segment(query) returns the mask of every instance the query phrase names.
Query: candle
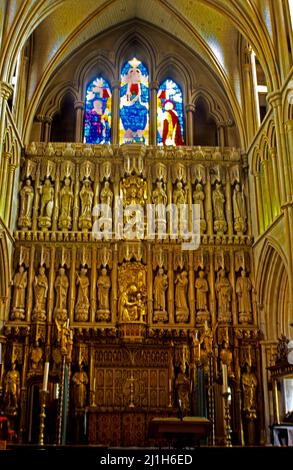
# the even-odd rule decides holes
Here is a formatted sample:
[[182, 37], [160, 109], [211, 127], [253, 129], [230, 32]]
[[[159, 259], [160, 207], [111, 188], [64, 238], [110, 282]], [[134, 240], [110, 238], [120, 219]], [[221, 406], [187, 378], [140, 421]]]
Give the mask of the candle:
[[223, 386], [223, 393], [228, 393], [228, 378], [227, 369], [227, 365], [222, 363], [222, 370]]
[[43, 381], [43, 390], [46, 391], [47, 391], [48, 385], [49, 367], [49, 362], [45, 362], [44, 372]]
[[68, 330], [69, 327], [69, 317], [67, 320], [67, 325], [66, 326]]
[[93, 385], [93, 389], [95, 392], [96, 388], [96, 377], [94, 377]]

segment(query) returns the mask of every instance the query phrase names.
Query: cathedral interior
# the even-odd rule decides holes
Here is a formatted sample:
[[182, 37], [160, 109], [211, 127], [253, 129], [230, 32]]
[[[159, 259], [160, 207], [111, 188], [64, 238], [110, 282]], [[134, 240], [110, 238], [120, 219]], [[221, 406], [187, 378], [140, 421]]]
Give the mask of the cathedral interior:
[[0, 415], [9, 428], [8, 441], [13, 444], [87, 444], [120, 447], [150, 447], [157, 444], [150, 427], [158, 420], [205, 418], [210, 425], [205, 446], [259, 446], [283, 444], [277, 426], [287, 432], [293, 425], [293, 111], [293, 0], [71, 0], [5, 0], [0, 13]]

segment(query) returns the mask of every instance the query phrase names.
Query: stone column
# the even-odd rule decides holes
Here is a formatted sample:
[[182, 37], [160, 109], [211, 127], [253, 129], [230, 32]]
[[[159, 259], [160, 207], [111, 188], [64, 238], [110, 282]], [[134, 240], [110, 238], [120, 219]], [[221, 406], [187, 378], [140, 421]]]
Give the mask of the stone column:
[[37, 140], [40, 142], [44, 141], [43, 140], [43, 122], [44, 116], [39, 114], [36, 117], [35, 115], [35, 120], [34, 120], [36, 124], [35, 125], [36, 129], [35, 136], [36, 134], [35, 140]]
[[257, 124], [255, 116], [255, 100], [251, 99], [254, 96], [253, 85], [251, 63], [251, 59], [252, 49], [250, 46], [245, 48], [245, 62], [243, 65], [244, 89], [245, 104], [246, 112], [246, 124], [248, 132], [248, 139], [250, 142], [253, 138], [257, 129]]
[[[274, 0], [271, 12], [275, 23], [275, 29], [273, 28], [275, 46], [278, 52], [279, 60], [279, 65], [282, 78], [281, 77], [282, 82], [286, 79], [290, 68], [290, 60], [288, 48], [287, 43], [288, 39], [287, 34], [287, 27], [286, 20], [284, 16], [287, 12], [285, 11], [284, 4], [285, 2], [279, 1], [275, 2]], [[290, 21], [289, 17], [288, 19], [289, 23]]]
[[218, 146], [222, 148], [222, 149], [225, 147], [226, 143], [225, 126], [226, 125], [222, 122], [220, 122], [217, 124], [218, 138]]
[[10, 96], [13, 92], [13, 87], [7, 83], [5, 82], [1, 82], [0, 80], [0, 158], [1, 158], [4, 134], [6, 122], [6, 110], [7, 102]]
[[273, 219], [272, 214], [272, 202], [270, 186], [269, 175], [268, 164], [268, 160], [263, 160], [262, 159], [261, 164], [263, 166], [264, 176], [265, 195], [266, 203], [265, 205], [267, 209], [268, 219], [268, 223], [271, 224]]
[[12, 193], [14, 186], [14, 181], [16, 165], [12, 164], [9, 165], [8, 174], [7, 186], [6, 199], [5, 208], [4, 219], [7, 225], [9, 227], [11, 211]]
[[[269, 154], [271, 158], [272, 164], [273, 178], [275, 195], [275, 199], [277, 206], [277, 211], [278, 215], [281, 212], [280, 201], [279, 176], [278, 174], [277, 157], [277, 152], [275, 147], [270, 149], [269, 150]], [[293, 151], [293, 146], [292, 148], [292, 153]]]
[[119, 111], [120, 105], [120, 80], [116, 80], [111, 83], [112, 93], [112, 127], [111, 131], [112, 139], [112, 144], [117, 145], [115, 144], [119, 144], [119, 119], [120, 115]]
[[188, 104], [185, 106], [186, 116], [186, 143], [189, 147], [190, 146], [196, 145], [196, 142], [194, 142], [194, 120], [195, 106], [192, 104]]
[[97, 267], [100, 268], [100, 266], [97, 266], [97, 251], [95, 246], [93, 246], [92, 249], [91, 269], [90, 290], [90, 313], [89, 318], [90, 322], [95, 322], [96, 313], [96, 309], [97, 301], [96, 303], [97, 283]]
[[75, 142], [80, 143], [83, 141], [83, 121], [84, 105], [84, 101], [75, 101], [74, 105], [75, 113]]
[[256, 124], [256, 131], [260, 126], [261, 122], [260, 118], [259, 101], [257, 87], [257, 74], [256, 67], [255, 54], [251, 49], [250, 58], [251, 67], [252, 75], [252, 81], [253, 93], [252, 95], [254, 99], [254, 103]]
[[[292, 159], [293, 151], [293, 120], [288, 120], [285, 124], [285, 126], [287, 137], [288, 153], [291, 158], [288, 158], [288, 172], [291, 178], [290, 179], [290, 185], [291, 191], [289, 192], [293, 193], [293, 157]], [[276, 158], [276, 153], [275, 156]]]
[[44, 130], [43, 139], [45, 143], [49, 142], [50, 138], [51, 126], [52, 122], [52, 118], [48, 116], [45, 116], [43, 120], [43, 128]]
[[150, 145], [156, 145], [157, 143], [157, 93], [159, 85], [158, 81], [155, 81], [150, 83], [150, 108], [149, 121], [149, 125]]
[[55, 271], [55, 263], [56, 247], [52, 246], [50, 253], [50, 258], [49, 279], [49, 286], [48, 295], [47, 322], [50, 323], [53, 321], [54, 301], [55, 293], [54, 286], [56, 274]]
[[259, 172], [257, 172], [255, 176], [256, 186], [257, 205], [258, 221], [258, 225], [259, 235], [263, 234], [264, 228], [264, 219], [263, 212], [262, 195], [262, 191]]
[[9, 162], [11, 158], [11, 153], [5, 152], [3, 152], [3, 158], [1, 172], [1, 179], [0, 181], [1, 187], [6, 189], [6, 190], [2, 190], [0, 194], [0, 213], [3, 218], [4, 214], [5, 204], [6, 200], [7, 189], [8, 189], [6, 184], [8, 176], [8, 170]]
[[284, 133], [284, 129], [282, 117], [282, 97], [280, 92], [268, 93], [267, 98], [269, 103], [273, 108], [276, 133], [277, 148], [277, 152], [279, 157], [278, 171], [280, 175], [280, 193], [281, 205], [284, 205], [287, 201], [291, 199], [292, 195], [290, 194], [289, 179], [288, 170], [287, 155], [287, 151]]

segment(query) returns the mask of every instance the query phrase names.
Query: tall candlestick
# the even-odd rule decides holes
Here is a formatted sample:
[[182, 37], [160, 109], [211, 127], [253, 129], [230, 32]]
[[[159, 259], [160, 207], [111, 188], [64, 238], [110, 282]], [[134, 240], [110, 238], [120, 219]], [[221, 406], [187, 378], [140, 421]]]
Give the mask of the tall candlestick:
[[44, 372], [43, 381], [43, 391], [47, 391], [48, 385], [49, 368], [49, 362], [45, 362]]
[[228, 380], [227, 365], [222, 363], [222, 370], [223, 386], [223, 393], [228, 393]]
[[2, 363], [2, 344], [0, 341], [0, 366]]

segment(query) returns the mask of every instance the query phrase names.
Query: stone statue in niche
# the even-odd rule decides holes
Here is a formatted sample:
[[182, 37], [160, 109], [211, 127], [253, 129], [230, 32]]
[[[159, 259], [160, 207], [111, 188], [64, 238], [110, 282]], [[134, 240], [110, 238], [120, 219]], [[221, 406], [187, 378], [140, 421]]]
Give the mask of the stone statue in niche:
[[64, 266], [59, 268], [59, 273], [56, 278], [54, 286], [56, 293], [56, 299], [54, 313], [54, 317], [59, 321], [66, 321], [68, 317], [67, 310], [67, 297], [69, 285], [68, 277], [67, 277]]
[[164, 187], [164, 183], [161, 181], [157, 181], [156, 184], [156, 188], [153, 190], [152, 195], [152, 202], [155, 204], [159, 204], [166, 205], [167, 203], [167, 195]]
[[252, 311], [251, 298], [252, 284], [249, 278], [246, 274], [245, 270], [241, 270], [241, 276], [237, 278], [236, 285], [236, 292], [238, 300], [239, 323], [250, 323], [252, 320]]
[[4, 383], [5, 383], [4, 401], [5, 405], [6, 412], [10, 415], [17, 415], [18, 404], [20, 395], [20, 374], [16, 368], [16, 364], [14, 361], [11, 366], [11, 370], [7, 372]]
[[163, 268], [159, 268], [158, 272], [155, 277], [154, 282], [154, 321], [168, 321], [168, 315], [166, 309], [166, 293], [168, 286], [168, 278], [165, 273]]
[[218, 302], [218, 322], [231, 322], [232, 318], [231, 311], [231, 302], [232, 288], [230, 283], [227, 277], [226, 278], [225, 270], [221, 269], [218, 273], [217, 280], [215, 285]]
[[193, 196], [194, 204], [199, 204], [200, 208], [200, 228], [201, 232], [205, 232], [206, 230], [206, 224], [204, 207], [204, 203], [205, 195], [204, 193], [202, 184], [198, 183], [197, 182], [196, 187]]
[[113, 191], [111, 190], [110, 183], [107, 181], [105, 181], [104, 186], [101, 191], [100, 196], [101, 205], [102, 204], [104, 204], [112, 208], [113, 198]]
[[190, 410], [190, 392], [191, 386], [190, 381], [186, 374], [186, 367], [185, 363], [180, 363], [180, 369], [175, 380], [175, 387], [177, 398], [177, 405], [180, 412], [183, 416], [188, 414]]
[[160, 234], [165, 234], [166, 232], [166, 216], [165, 209], [164, 209], [167, 204], [167, 195], [164, 187], [164, 183], [161, 181], [157, 181], [156, 184], [156, 188], [153, 190], [152, 195], [152, 202], [157, 206], [155, 210], [156, 210], [155, 218], [157, 226], [157, 233]]
[[109, 296], [111, 285], [111, 280], [106, 268], [102, 268], [100, 277], [98, 277], [97, 284], [98, 292], [97, 290], [98, 304], [98, 320], [106, 321], [110, 320], [110, 307]]
[[36, 340], [36, 342], [30, 346], [30, 358], [31, 368], [31, 372], [36, 373], [36, 372], [41, 370], [42, 366], [42, 363], [43, 351], [39, 344], [39, 340]]
[[87, 274], [87, 268], [81, 268], [80, 274], [76, 273], [76, 283], [79, 287], [78, 288], [78, 292], [76, 305], [75, 310], [75, 317], [76, 321], [88, 321], [89, 313], [89, 308], [90, 304], [89, 299], [89, 287], [90, 283]]
[[83, 186], [80, 192], [81, 206], [81, 211], [79, 219], [79, 227], [83, 230], [87, 230], [91, 228], [92, 226], [92, 210], [93, 198], [94, 194], [91, 187], [91, 182], [89, 179], [85, 179], [83, 183]]
[[[178, 222], [174, 221], [172, 222], [179, 225], [177, 226], [180, 226], [180, 235], [181, 235], [187, 231], [188, 225], [188, 209], [186, 212], [187, 196], [187, 192], [183, 185], [181, 181], [177, 181], [176, 187], [173, 192], [173, 203], [177, 206]], [[176, 232], [177, 228], [178, 227], [174, 227], [174, 231]]]
[[40, 213], [38, 219], [39, 223], [39, 227], [46, 230], [51, 227], [54, 202], [54, 189], [49, 178], [46, 178], [44, 184], [40, 187], [41, 199]]
[[72, 218], [72, 211], [74, 196], [70, 178], [66, 177], [64, 181], [64, 184], [60, 192], [60, 213], [59, 220], [58, 225], [59, 223], [59, 228], [63, 230], [67, 230], [71, 228]]
[[247, 228], [247, 218], [245, 202], [245, 198], [242, 190], [239, 184], [236, 184], [233, 193], [233, 203], [234, 225], [234, 230], [235, 230], [237, 234], [242, 234], [246, 232]]
[[12, 312], [11, 320], [25, 320], [25, 303], [27, 283], [27, 271], [25, 271], [24, 267], [20, 266], [18, 271], [15, 275], [13, 279], [12, 284], [14, 287], [13, 295]]
[[221, 184], [217, 183], [212, 195], [213, 203], [214, 225], [214, 230], [217, 234], [221, 235], [227, 231], [227, 222], [226, 222], [224, 205], [225, 203], [225, 197], [221, 187]]
[[208, 283], [205, 277], [205, 272], [201, 270], [195, 282], [196, 296], [197, 323], [198, 322], [204, 322], [204, 321], [209, 319], [208, 303], [207, 299], [207, 295], [209, 290]]
[[176, 322], [180, 323], [188, 321], [189, 311], [187, 299], [188, 277], [186, 271], [183, 271], [177, 275], [175, 282], [175, 312]]
[[251, 419], [256, 419], [257, 415], [257, 401], [256, 392], [258, 383], [256, 375], [252, 372], [250, 364], [246, 364], [246, 371], [242, 375], [243, 402], [243, 411], [245, 411], [248, 418]]
[[32, 224], [32, 214], [34, 194], [34, 190], [31, 184], [31, 180], [27, 179], [24, 185], [20, 191], [20, 212], [18, 222], [18, 226], [23, 229], [29, 229]]
[[39, 274], [35, 277], [33, 287], [34, 288], [35, 304], [32, 317], [32, 321], [46, 321], [46, 303], [48, 291], [48, 281], [47, 277], [45, 273], [45, 267], [41, 266], [39, 269]]
[[79, 363], [79, 370], [74, 373], [72, 378], [72, 382], [73, 404], [75, 409], [82, 409], [85, 407], [87, 399], [87, 390], [88, 378], [87, 374], [83, 369], [83, 365]]
[[228, 377], [231, 378], [235, 378], [232, 366], [233, 364], [233, 356], [232, 352], [229, 347], [229, 340], [227, 336], [224, 340], [223, 346], [220, 353], [220, 358], [223, 364], [227, 365], [227, 369]]

